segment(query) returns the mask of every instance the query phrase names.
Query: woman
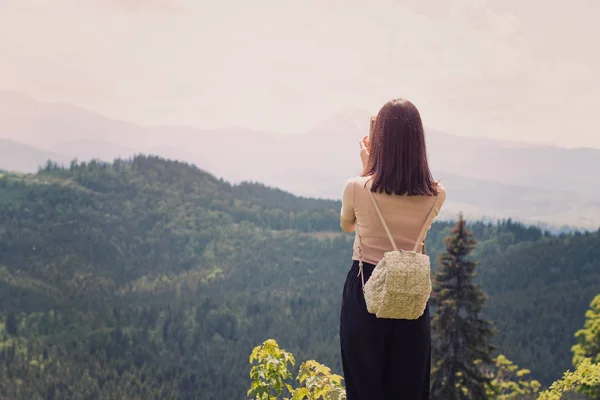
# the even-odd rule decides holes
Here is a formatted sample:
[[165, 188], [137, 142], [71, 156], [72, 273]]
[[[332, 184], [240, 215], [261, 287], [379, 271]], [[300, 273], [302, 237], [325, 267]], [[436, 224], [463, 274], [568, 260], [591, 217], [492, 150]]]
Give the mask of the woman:
[[[373, 205], [368, 190], [372, 191], [398, 249], [413, 250], [422, 229], [429, 230], [446, 197], [444, 187], [433, 179], [428, 165], [423, 125], [418, 111], [412, 103], [404, 99], [395, 99], [385, 104], [378, 113], [369, 137], [365, 137], [361, 142], [362, 175], [348, 180], [344, 188], [340, 224], [345, 232], [357, 231], [354, 244], [353, 265], [347, 276], [343, 292], [340, 323], [340, 336], [343, 370], [348, 400], [429, 400], [431, 341], [429, 306], [417, 320], [381, 319], [368, 312], [363, 295], [359, 261], [362, 261], [364, 280], [368, 280], [375, 266], [392, 247]], [[424, 252], [424, 240], [418, 247], [418, 251]]]

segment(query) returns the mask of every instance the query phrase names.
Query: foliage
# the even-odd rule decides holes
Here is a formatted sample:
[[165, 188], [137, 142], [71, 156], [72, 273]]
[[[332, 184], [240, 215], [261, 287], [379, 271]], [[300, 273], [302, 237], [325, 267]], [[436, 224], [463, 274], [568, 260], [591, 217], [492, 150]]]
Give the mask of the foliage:
[[434, 348], [434, 362], [432, 370], [432, 399], [453, 400], [479, 398], [485, 398], [486, 391], [490, 388], [491, 379], [479, 367], [491, 364], [491, 354], [494, 349], [491, 343], [493, 330], [490, 322], [480, 316], [486, 299], [485, 293], [474, 281], [477, 263], [468, 257], [475, 248], [477, 241], [467, 229], [462, 214], [451, 234], [445, 241], [447, 251], [440, 256], [439, 266], [434, 278], [434, 286], [432, 294], [432, 303], [437, 309], [432, 320], [432, 328]]
[[290, 384], [286, 383], [293, 376], [288, 369], [288, 363], [294, 366], [295, 360], [292, 354], [281, 349], [279, 347], [275, 340], [270, 339], [264, 342], [262, 346], [257, 346], [250, 355], [250, 362], [251, 364], [256, 360], [259, 364], [252, 367], [250, 375], [253, 382], [248, 394], [259, 400], [268, 400], [275, 399], [281, 395], [285, 388], [292, 394], [293, 390]]
[[531, 372], [527, 369], [521, 369], [501, 353], [493, 359], [494, 366], [483, 369], [487, 376], [491, 378], [491, 385], [488, 389], [486, 398], [490, 400], [521, 400], [534, 399], [535, 394], [541, 389], [541, 383], [534, 379], [529, 378]]
[[[300, 367], [297, 379], [301, 386], [293, 388], [289, 381], [292, 375], [288, 368], [288, 364], [294, 366], [295, 360], [292, 354], [280, 348], [275, 340], [269, 339], [260, 346], [255, 347], [250, 357], [250, 364], [257, 360], [258, 364], [253, 366], [250, 374], [252, 381], [251, 387], [248, 391], [248, 395], [258, 400], [276, 400], [286, 390], [291, 395], [291, 400], [316, 400], [320, 399], [331, 400], [342, 400], [346, 398], [345, 391], [341, 383], [341, 376], [331, 373], [331, 369], [313, 360], [305, 361]], [[284, 400], [289, 400], [290, 398], [284, 396]]]
[[600, 363], [594, 363], [589, 359], [582, 359], [574, 372], [566, 371], [561, 379], [553, 383], [548, 390], [545, 391], [540, 394], [539, 400], [559, 400], [563, 399], [563, 395], [582, 387], [586, 387], [590, 389], [596, 389], [600, 388]]
[[310, 400], [322, 399], [333, 400], [341, 400], [346, 399], [345, 389], [341, 383], [342, 377], [336, 374], [332, 374], [330, 368], [323, 365], [313, 360], [307, 360], [300, 367], [300, 371], [297, 379], [304, 387], [297, 388], [294, 392], [293, 400], [301, 400], [305, 399]]
[[573, 363], [576, 367], [585, 359], [590, 359], [595, 363], [600, 363], [600, 295], [597, 295], [592, 301], [590, 305], [590, 309], [585, 313], [586, 319], [583, 329], [578, 330], [575, 334], [578, 343], [572, 347], [573, 357]]
[[[591, 301], [590, 308], [585, 314], [586, 320], [583, 328], [576, 332], [575, 336], [578, 343], [572, 347], [573, 357], [573, 364], [577, 369], [583, 361], [588, 360], [596, 364], [600, 364], [600, 295], [598, 295]], [[600, 398], [600, 387], [591, 388], [585, 384], [581, 384], [581, 392], [586, 394], [592, 398]]]

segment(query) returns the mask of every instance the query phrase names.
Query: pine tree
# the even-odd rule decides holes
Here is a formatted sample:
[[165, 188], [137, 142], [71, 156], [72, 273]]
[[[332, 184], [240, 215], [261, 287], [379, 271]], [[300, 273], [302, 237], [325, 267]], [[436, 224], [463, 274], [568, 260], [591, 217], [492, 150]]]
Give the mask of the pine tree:
[[478, 264], [467, 257], [475, 248], [477, 243], [472, 233], [467, 230], [465, 220], [461, 214], [450, 236], [445, 239], [446, 250], [439, 258], [437, 271], [434, 277], [434, 286], [431, 303], [436, 309], [432, 322], [434, 357], [432, 372], [432, 399], [441, 400], [485, 399], [490, 380], [481, 367], [492, 363], [491, 354], [494, 349], [491, 342], [494, 331], [490, 322], [481, 318], [480, 313], [488, 297], [478, 285], [474, 283], [475, 271]]

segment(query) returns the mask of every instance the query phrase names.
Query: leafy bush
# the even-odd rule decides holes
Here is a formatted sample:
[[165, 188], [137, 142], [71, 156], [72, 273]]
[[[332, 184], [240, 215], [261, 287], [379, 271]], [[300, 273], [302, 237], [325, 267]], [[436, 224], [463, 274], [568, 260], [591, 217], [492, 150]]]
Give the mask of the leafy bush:
[[[296, 379], [301, 386], [294, 389], [290, 383], [292, 375], [287, 365], [295, 366], [295, 359], [292, 354], [280, 348], [275, 340], [269, 339], [264, 342], [262, 346], [255, 347], [250, 356], [250, 363], [258, 362], [252, 368], [250, 374], [252, 381], [251, 387], [246, 394], [257, 400], [277, 400], [285, 390], [290, 394], [292, 400], [315, 400], [319, 399], [330, 400], [341, 400], [346, 399], [345, 390], [341, 383], [342, 377], [331, 373], [330, 368], [312, 360], [305, 361], [301, 366]], [[284, 397], [283, 400], [290, 400], [290, 397]]]

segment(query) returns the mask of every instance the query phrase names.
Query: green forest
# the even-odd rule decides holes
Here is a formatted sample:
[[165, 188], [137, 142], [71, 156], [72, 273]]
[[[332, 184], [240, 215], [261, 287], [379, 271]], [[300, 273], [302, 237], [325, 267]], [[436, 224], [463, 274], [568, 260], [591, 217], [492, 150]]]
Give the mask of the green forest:
[[[338, 340], [339, 311], [343, 281], [349, 268], [353, 237], [339, 230], [340, 202], [302, 198], [256, 183], [231, 184], [189, 164], [148, 156], [138, 156], [129, 160], [116, 160], [112, 163], [74, 161], [66, 168], [50, 162], [36, 174], [0, 173], [0, 399], [208, 399], [244, 399], [251, 384], [248, 357], [256, 346], [273, 337], [299, 360], [314, 359], [330, 367], [334, 373], [341, 374]], [[600, 231], [554, 234], [506, 219], [497, 223], [466, 221], [478, 244], [471, 255], [479, 263], [476, 280], [488, 296], [482, 314], [493, 323], [495, 350], [525, 369], [545, 386], [560, 378], [572, 365], [571, 347], [576, 343], [575, 333], [584, 326], [586, 310], [600, 290]], [[451, 234], [455, 221], [435, 222], [427, 237], [426, 251], [434, 261], [444, 250], [444, 239]]]

